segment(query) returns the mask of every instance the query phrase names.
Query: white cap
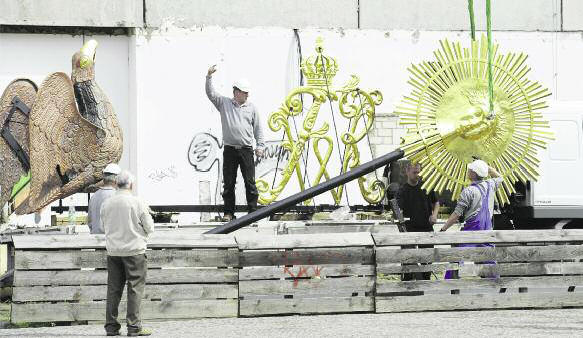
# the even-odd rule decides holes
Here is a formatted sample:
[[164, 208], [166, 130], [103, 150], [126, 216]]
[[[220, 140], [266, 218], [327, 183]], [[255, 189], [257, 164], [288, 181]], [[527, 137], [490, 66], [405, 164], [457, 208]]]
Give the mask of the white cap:
[[240, 79], [239, 79], [233, 83], [233, 87], [235, 87], [242, 91], [247, 93], [250, 92], [251, 88], [251, 84], [250, 83], [247, 79], [243, 78], [242, 78]]
[[121, 169], [119, 165], [114, 163], [110, 163], [104, 168], [103, 173], [105, 174], [109, 174], [118, 175], [121, 171]]
[[478, 176], [483, 178], [488, 176], [489, 167], [487, 163], [482, 160], [476, 160], [468, 164], [468, 169], [469, 169], [475, 172]]

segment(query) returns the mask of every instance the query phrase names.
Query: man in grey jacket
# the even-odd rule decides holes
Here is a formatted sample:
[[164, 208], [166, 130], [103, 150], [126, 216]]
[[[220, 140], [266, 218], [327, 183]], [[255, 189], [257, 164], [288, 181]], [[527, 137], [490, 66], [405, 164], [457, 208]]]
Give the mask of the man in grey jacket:
[[234, 218], [235, 206], [235, 187], [237, 171], [240, 165], [245, 186], [248, 211], [251, 212], [257, 209], [258, 193], [255, 183], [255, 170], [253, 152], [253, 138], [256, 142], [255, 156], [261, 157], [263, 153], [264, 143], [263, 134], [260, 124], [259, 115], [255, 106], [247, 100], [251, 86], [246, 79], [240, 79], [233, 84], [233, 98], [222, 96], [215, 92], [212, 82], [212, 75], [216, 70], [216, 66], [211, 66], [207, 72], [205, 89], [207, 96], [220, 113], [224, 146], [223, 157], [223, 177], [224, 185], [223, 198], [225, 207], [223, 221], [230, 221]]
[[89, 229], [91, 234], [103, 234], [104, 230], [100, 218], [100, 210], [103, 203], [106, 199], [114, 195], [116, 191], [116, 181], [117, 175], [121, 172], [121, 168], [116, 163], [110, 163], [103, 169], [103, 186], [99, 188], [99, 190], [92, 195], [89, 201], [88, 208], [88, 218], [87, 220]]
[[154, 231], [153, 221], [147, 205], [131, 193], [134, 178], [128, 171], [122, 171], [117, 178], [118, 191], [115, 195], [109, 198], [103, 203], [100, 214], [105, 233], [107, 254], [108, 279], [105, 329], [108, 336], [119, 335], [120, 325], [117, 319], [118, 315], [118, 309], [124, 287], [127, 281], [127, 312], [126, 319], [128, 336], [141, 336], [150, 335], [152, 331], [142, 328], [140, 309], [144, 291], [147, 269], [146, 254], [147, 238]]

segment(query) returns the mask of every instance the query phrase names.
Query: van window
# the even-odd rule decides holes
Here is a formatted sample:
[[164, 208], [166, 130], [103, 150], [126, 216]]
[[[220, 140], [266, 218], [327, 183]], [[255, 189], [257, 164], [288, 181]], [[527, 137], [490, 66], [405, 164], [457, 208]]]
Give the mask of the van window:
[[549, 141], [548, 151], [550, 159], [554, 160], [571, 161], [578, 160], [580, 152], [580, 127], [576, 121], [554, 120], [550, 122], [551, 129], [554, 133], [555, 140]]

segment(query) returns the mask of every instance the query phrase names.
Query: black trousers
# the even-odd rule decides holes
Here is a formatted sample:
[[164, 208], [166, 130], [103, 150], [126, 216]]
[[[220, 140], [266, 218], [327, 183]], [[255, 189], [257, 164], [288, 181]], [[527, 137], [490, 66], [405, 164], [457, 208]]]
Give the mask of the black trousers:
[[235, 210], [235, 187], [238, 167], [240, 166], [246, 191], [246, 197], [249, 213], [257, 209], [258, 193], [255, 183], [255, 171], [253, 150], [250, 148], [237, 149], [231, 146], [225, 145], [223, 153], [223, 173], [224, 189], [222, 194], [225, 206], [224, 214], [234, 214]]
[[106, 318], [105, 327], [106, 331], [111, 333], [119, 331], [121, 326], [117, 319], [118, 315], [118, 309], [125, 286], [127, 281], [127, 307], [126, 322], [128, 332], [137, 332], [141, 330], [141, 315], [140, 311], [142, 299], [144, 295], [144, 289], [146, 281], [147, 263], [145, 254], [124, 257], [116, 256], [107, 256], [108, 279], [107, 289]]

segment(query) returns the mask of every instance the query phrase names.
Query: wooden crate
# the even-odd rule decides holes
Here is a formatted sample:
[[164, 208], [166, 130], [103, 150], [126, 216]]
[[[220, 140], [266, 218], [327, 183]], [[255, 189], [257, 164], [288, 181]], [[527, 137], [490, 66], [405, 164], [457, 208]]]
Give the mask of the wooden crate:
[[[535, 231], [492, 231], [433, 233], [373, 234], [376, 246], [377, 279], [376, 286], [376, 312], [384, 312], [526, 308], [554, 308], [583, 306], [583, 298], [580, 292], [583, 285], [583, 230], [541, 230]], [[400, 281], [400, 273], [430, 271], [434, 273], [432, 280]], [[458, 270], [460, 278], [453, 280], [443, 280], [443, 271], [448, 270]], [[497, 247], [455, 247], [465, 243], [493, 243]], [[436, 248], [402, 248], [403, 245], [415, 245], [432, 244]], [[496, 261], [495, 265], [482, 263]]]
[[[105, 240], [103, 235], [49, 235], [45, 236], [14, 236], [14, 272], [11, 322], [40, 322], [99, 321], [104, 320], [107, 283]], [[179, 319], [209, 317], [236, 317], [238, 310], [238, 250], [233, 237], [228, 235], [203, 235], [180, 231], [167, 232], [156, 232], [149, 241], [147, 283], [142, 304], [142, 319]], [[120, 308], [120, 320], [125, 316], [125, 293]]]
[[340, 234], [327, 234], [262, 236], [236, 236], [240, 252], [241, 269], [239, 275], [240, 316], [247, 316], [283, 314], [366, 312], [374, 312], [374, 275], [375, 277], [373, 242], [370, 233], [358, 233]]

